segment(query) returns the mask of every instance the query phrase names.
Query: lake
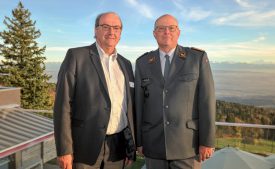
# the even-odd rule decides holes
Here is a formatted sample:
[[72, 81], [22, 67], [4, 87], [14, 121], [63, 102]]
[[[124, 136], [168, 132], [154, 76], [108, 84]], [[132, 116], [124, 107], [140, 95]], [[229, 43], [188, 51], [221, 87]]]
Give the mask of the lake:
[[[211, 63], [215, 84], [216, 93], [217, 99], [232, 102], [253, 105], [261, 107], [275, 107], [275, 65], [269, 64], [252, 64], [230, 63]], [[51, 82], [56, 83], [57, 76], [59, 68], [61, 63], [46, 63], [46, 72], [52, 76]]]

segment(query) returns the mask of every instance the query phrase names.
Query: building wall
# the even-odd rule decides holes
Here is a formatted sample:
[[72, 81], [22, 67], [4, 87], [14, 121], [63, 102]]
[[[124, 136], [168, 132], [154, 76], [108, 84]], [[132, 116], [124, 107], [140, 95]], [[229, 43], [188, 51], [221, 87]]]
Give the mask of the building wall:
[[0, 106], [14, 104], [20, 105], [20, 88], [12, 88], [0, 87]]

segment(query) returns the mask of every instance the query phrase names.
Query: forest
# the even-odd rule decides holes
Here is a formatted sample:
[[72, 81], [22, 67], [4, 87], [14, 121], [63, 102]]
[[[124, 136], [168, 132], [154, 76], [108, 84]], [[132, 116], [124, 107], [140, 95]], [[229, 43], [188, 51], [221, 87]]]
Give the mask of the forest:
[[[246, 105], [217, 100], [217, 104], [216, 121], [219, 122], [245, 123], [254, 124], [271, 125], [275, 125], [275, 108], [267, 108], [257, 107], [250, 105]], [[216, 133], [217, 138], [222, 137], [228, 137], [241, 138], [242, 143], [253, 144], [257, 143], [258, 139], [274, 140], [274, 131], [267, 129], [250, 128], [238, 127], [232, 127], [218, 126]]]

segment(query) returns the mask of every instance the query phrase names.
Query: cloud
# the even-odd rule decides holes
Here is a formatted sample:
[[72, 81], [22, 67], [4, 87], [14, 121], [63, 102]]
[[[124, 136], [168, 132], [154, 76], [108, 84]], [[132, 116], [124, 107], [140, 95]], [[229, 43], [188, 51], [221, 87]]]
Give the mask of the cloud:
[[194, 21], [199, 21], [204, 19], [210, 16], [211, 15], [211, 11], [207, 11], [202, 9], [203, 8], [195, 7], [197, 8], [192, 8], [186, 12], [182, 12], [181, 14], [189, 20]]
[[260, 36], [255, 39], [251, 41], [255, 42], [258, 42], [266, 40], [266, 37], [264, 36]]
[[180, 13], [184, 20], [197, 21], [203, 20], [209, 17], [212, 13], [211, 11], [205, 10], [200, 7], [188, 7], [188, 8], [184, 5], [184, 1], [182, 0], [172, 0], [172, 2], [176, 8]]
[[259, 12], [261, 11], [251, 11], [239, 12], [231, 14], [225, 15], [221, 17], [216, 18], [211, 21], [213, 24], [220, 25], [236, 26], [243, 27], [257, 27], [270, 26], [274, 27], [275, 25], [275, 10], [270, 10], [272, 11]]
[[175, 7], [181, 10], [185, 9], [184, 8], [183, 3], [184, 3], [183, 0], [171, 0]]
[[[128, 58], [131, 62], [135, 62], [136, 58], [137, 58], [143, 54], [143, 53], [157, 49], [157, 46], [138, 46], [132, 45], [134, 46], [122, 44], [118, 44], [117, 47], [118, 53], [122, 54], [124, 57]], [[59, 61], [59, 62], [63, 60], [67, 50], [72, 47], [54, 46], [52, 47], [47, 47], [46, 50], [45, 54], [47, 57], [47, 61]], [[92, 44], [89, 42], [83, 41], [83, 43], [87, 43]], [[1, 61], [1, 57], [0, 55], [0, 59]]]
[[66, 51], [70, 48], [68, 47], [48, 47], [47, 46], [46, 51], [60, 51], [58, 52], [63, 51], [61, 52]]
[[125, 0], [130, 6], [134, 7], [136, 11], [137, 11], [143, 16], [149, 19], [153, 19], [154, 17], [152, 12], [153, 10], [147, 5], [145, 3], [137, 2], [137, 0]]
[[226, 43], [199, 44], [194, 46], [196, 46], [205, 50], [206, 50], [211, 61], [219, 61], [217, 62], [224, 61], [239, 62], [254, 63], [260, 61], [258, 60], [262, 60], [266, 62], [270, 62], [275, 63], [275, 49], [273, 44], [269, 44], [263, 42], [266, 38], [264, 36], [260, 36], [256, 38], [249, 41], [242, 42]]
[[120, 44], [117, 46], [118, 52], [119, 53], [121, 54], [130, 60], [131, 62], [135, 62], [136, 59], [144, 53], [147, 52], [157, 49], [157, 46], [132, 46], [121, 44]]
[[86, 45], [91, 45], [89, 44], [94, 43], [90, 40], [85, 40], [87, 41], [79, 41], [78, 43]]
[[237, 4], [241, 6], [242, 7], [246, 8], [250, 8], [253, 7], [249, 2], [248, 0], [235, 0]]
[[55, 31], [58, 33], [63, 33], [61, 34], [66, 33], [66, 32], [61, 29], [56, 29]]
[[137, 52], [144, 51], [146, 51], [156, 49], [156, 46], [136, 46], [122, 45], [124, 44], [120, 45], [119, 43], [118, 48], [125, 51]]

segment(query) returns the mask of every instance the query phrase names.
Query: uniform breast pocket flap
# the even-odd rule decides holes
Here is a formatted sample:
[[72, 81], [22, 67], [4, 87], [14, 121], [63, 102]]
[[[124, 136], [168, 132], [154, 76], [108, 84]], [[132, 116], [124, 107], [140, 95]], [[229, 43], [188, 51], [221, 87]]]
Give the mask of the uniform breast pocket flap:
[[181, 81], [185, 81], [186, 82], [196, 80], [198, 79], [198, 77], [196, 73], [190, 73], [188, 74], [184, 74], [179, 76], [178, 79]]

